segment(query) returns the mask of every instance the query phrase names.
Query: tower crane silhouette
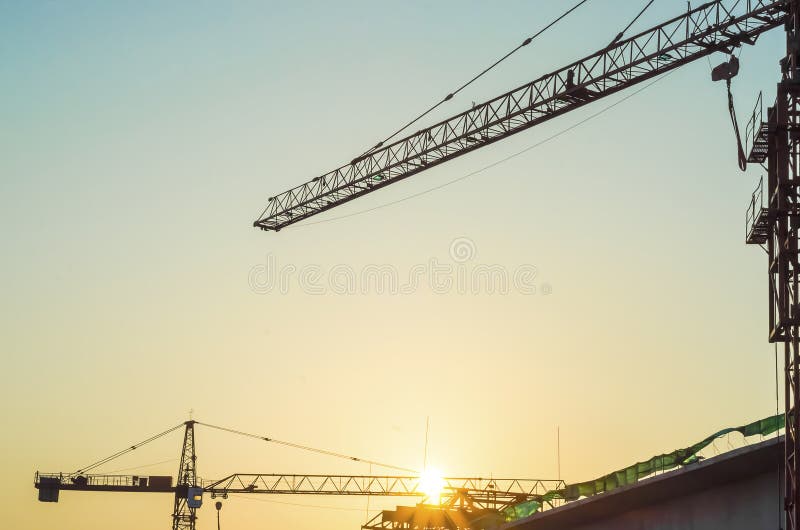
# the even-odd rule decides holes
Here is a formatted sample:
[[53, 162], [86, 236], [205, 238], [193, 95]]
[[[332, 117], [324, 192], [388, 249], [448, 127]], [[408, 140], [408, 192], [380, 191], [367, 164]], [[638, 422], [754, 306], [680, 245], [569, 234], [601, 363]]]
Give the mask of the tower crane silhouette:
[[[785, 513], [787, 530], [800, 530], [800, 326], [800, 255], [797, 248], [800, 229], [800, 0], [715, 0], [697, 7], [624, 40], [619, 34], [607, 47], [523, 85], [386, 145], [383, 141], [364, 154], [331, 171], [268, 199], [267, 206], [252, 226], [268, 231], [277, 231], [385, 187], [648, 80], [720, 51], [730, 56], [741, 45], [753, 45], [761, 34], [783, 26], [786, 36], [786, 51], [781, 60], [775, 103], [764, 112], [757, 107], [748, 125], [747, 152], [739, 145], [739, 165], [760, 164], [767, 169], [766, 195], [761, 183], [754, 193], [746, 217], [745, 243], [763, 246], [768, 253], [769, 342], [784, 344], [785, 415]], [[713, 70], [714, 80], [729, 81], [739, 70], [735, 57]], [[737, 138], [739, 134], [731, 99], [729, 105]], [[443, 101], [453, 99], [450, 93]]]
[[[400, 475], [334, 475], [235, 473], [218, 480], [201, 481], [197, 475], [195, 443], [195, 426], [199, 425], [310, 451], [406, 471], [411, 470], [234, 430], [190, 420], [71, 473], [35, 473], [34, 485], [39, 491], [39, 500], [43, 502], [58, 502], [62, 491], [149, 493], [170, 493], [174, 499], [171, 529], [176, 530], [196, 530], [197, 510], [202, 507], [204, 494], [224, 499], [233, 494], [357, 496], [381, 496], [415, 498], [423, 501], [428, 500], [423, 478], [419, 473]], [[515, 479], [468, 477], [457, 478], [441, 478], [441, 500], [426, 509], [451, 514], [463, 521], [492, 519], [496, 525], [504, 520], [502, 510], [514, 504], [538, 498], [548, 491], [564, 487], [564, 482], [557, 480]], [[176, 484], [171, 476], [112, 475], [88, 472], [182, 428], [184, 433]], [[218, 500], [215, 504], [218, 520], [222, 505]]]

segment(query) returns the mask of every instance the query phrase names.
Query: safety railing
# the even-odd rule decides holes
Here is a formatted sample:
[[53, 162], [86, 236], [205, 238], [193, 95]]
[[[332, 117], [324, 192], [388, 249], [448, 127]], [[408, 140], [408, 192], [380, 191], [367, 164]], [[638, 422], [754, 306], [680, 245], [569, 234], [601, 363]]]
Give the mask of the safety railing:
[[35, 477], [35, 483], [37, 487], [44, 484], [50, 487], [57, 486], [62, 489], [84, 489], [131, 488], [166, 490], [172, 488], [172, 477], [167, 476], [123, 475], [83, 474], [57, 473], [44, 473], [36, 472]]
[[762, 244], [766, 242], [767, 234], [767, 207], [764, 196], [763, 183], [763, 175], [751, 196], [751, 200], [747, 208], [746, 214], [745, 233], [745, 239], [748, 244]]
[[749, 157], [752, 148], [760, 132], [763, 121], [763, 93], [759, 92], [755, 105], [750, 118], [747, 124], [745, 132], [746, 149], [746, 153]]

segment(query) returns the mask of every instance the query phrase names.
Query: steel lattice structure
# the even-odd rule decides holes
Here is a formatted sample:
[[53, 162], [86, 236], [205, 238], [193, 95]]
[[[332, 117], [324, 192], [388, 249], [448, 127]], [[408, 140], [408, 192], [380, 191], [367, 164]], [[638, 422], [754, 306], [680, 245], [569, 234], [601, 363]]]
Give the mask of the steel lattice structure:
[[794, 530], [800, 527], [800, 437], [800, 366], [800, 309], [798, 305], [798, 282], [800, 278], [800, 257], [798, 253], [798, 238], [800, 227], [800, 167], [800, 67], [800, 0], [790, 0], [787, 24], [787, 56], [782, 60], [783, 78], [777, 88], [777, 99], [768, 121], [768, 209], [771, 227], [767, 243], [769, 258], [770, 328], [770, 341], [784, 343], [786, 432], [785, 455], [786, 506], [787, 528]]
[[177, 485], [175, 491], [172, 530], [195, 530], [196, 522], [196, 508], [188, 506], [188, 488], [197, 486], [196, 457], [194, 438], [194, 426], [195, 422], [190, 420], [185, 423], [185, 431], [178, 473]]
[[718, 51], [728, 52], [743, 43], [752, 44], [761, 33], [780, 26], [785, 18], [786, 1], [782, 0], [758, 0], [736, 1], [731, 8], [720, 0], [700, 6], [657, 26], [541, 77], [531, 82], [372, 152], [306, 183], [270, 198], [266, 209], [253, 225], [261, 229], [275, 231], [452, 159], [488, 145], [594, 101]]
[[[237, 493], [296, 494], [359, 496], [368, 495], [411, 497], [424, 497], [425, 493], [421, 489], [420, 476], [330, 475], [248, 474], [234, 474], [222, 479], [203, 484], [203, 490], [214, 496], [224, 496]], [[565, 482], [557, 480], [495, 478], [443, 478], [442, 504], [446, 504], [456, 497], [469, 498], [473, 504], [500, 509], [510, 504], [540, 497], [549, 491], [564, 488]]]
[[769, 162], [774, 162], [769, 172], [770, 201], [776, 201], [769, 247], [771, 282], [774, 288], [770, 290], [772, 338], [784, 342], [785, 376], [786, 443], [785, 462], [787, 529], [800, 529], [800, 309], [798, 303], [800, 272], [800, 257], [798, 253], [798, 237], [800, 230], [800, 120], [800, 19], [800, 0], [791, 0], [787, 26], [787, 56], [783, 59], [784, 78], [778, 86], [774, 125], [770, 130], [772, 151]]
[[420, 477], [404, 476], [368, 476], [322, 475], [250, 474], [235, 474], [204, 485], [204, 490], [214, 495], [226, 495], [230, 493], [306, 494], [339, 495], [381, 495], [417, 497], [423, 494], [418, 489]]

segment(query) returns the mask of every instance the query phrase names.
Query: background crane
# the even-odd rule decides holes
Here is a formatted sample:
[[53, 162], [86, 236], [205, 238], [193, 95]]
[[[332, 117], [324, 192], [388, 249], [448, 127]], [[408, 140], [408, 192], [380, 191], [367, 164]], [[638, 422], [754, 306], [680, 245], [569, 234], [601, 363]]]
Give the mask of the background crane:
[[[197, 511], [203, 504], [203, 494], [225, 498], [232, 494], [314, 495], [410, 497], [433, 503], [425, 508], [430, 513], [440, 513], [439, 517], [455, 517], [462, 521], [481, 521], [496, 527], [504, 518], [502, 511], [511, 505], [540, 497], [549, 491], [564, 487], [563, 480], [489, 478], [441, 478], [435, 488], [442, 491], [440, 499], [432, 499], [425, 482], [425, 477], [420, 475], [332, 475], [235, 473], [218, 480], [202, 481], [197, 475], [195, 443], [195, 426], [199, 425], [253, 437], [253, 435], [190, 420], [71, 473], [35, 473], [34, 485], [39, 491], [39, 500], [43, 502], [58, 502], [60, 491], [166, 493], [173, 494], [172, 530], [192, 530], [196, 529]], [[176, 483], [171, 476], [148, 476], [86, 473], [125, 454], [184, 427], [184, 433]], [[326, 451], [314, 450], [337, 456], [344, 456]], [[267, 441], [275, 441], [264, 437], [257, 437]], [[346, 457], [351, 460], [362, 460], [354, 457]]]
[[[766, 122], [760, 118], [752, 120], [749, 156], [739, 149], [739, 164], [744, 170], [745, 162], [767, 164], [767, 195], [754, 195], [748, 213], [747, 243], [765, 245], [769, 259], [769, 341], [784, 344], [786, 434], [785, 487], [786, 528], [796, 530], [800, 524], [800, 414], [794, 413], [800, 406], [800, 261], [798, 242], [800, 227], [800, 55], [800, 0], [752, 0], [729, 3], [714, 0], [625, 40], [616, 39], [604, 49], [452, 117], [418, 131], [387, 146], [380, 143], [351, 162], [306, 183], [269, 198], [268, 204], [253, 226], [275, 231], [442, 163], [485, 146], [631, 86], [717, 52], [731, 53], [738, 45], [753, 44], [760, 34], [783, 25], [786, 32], [786, 55], [780, 59], [781, 73], [775, 104], [768, 109]], [[738, 72], [738, 63], [733, 61], [714, 70], [714, 79], [727, 81]], [[732, 121], [737, 129], [731, 101]]]

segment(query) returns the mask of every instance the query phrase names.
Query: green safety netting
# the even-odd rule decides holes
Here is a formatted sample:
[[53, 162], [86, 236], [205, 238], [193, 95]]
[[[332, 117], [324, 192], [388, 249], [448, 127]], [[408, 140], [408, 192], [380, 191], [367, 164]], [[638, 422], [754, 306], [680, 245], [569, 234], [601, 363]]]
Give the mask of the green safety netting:
[[755, 435], [764, 436], [775, 432], [784, 427], [785, 421], [783, 414], [762, 419], [739, 427], [723, 429], [711, 435], [694, 445], [665, 454], [655, 456], [647, 460], [608, 474], [594, 480], [568, 485], [562, 489], [549, 491], [536, 499], [513, 505], [505, 510], [506, 521], [514, 521], [537, 513], [546, 501], [563, 500], [569, 501], [610, 491], [620, 487], [629, 485], [658, 471], [664, 471], [699, 461], [698, 453], [719, 438], [733, 432], [738, 432], [747, 437]]

